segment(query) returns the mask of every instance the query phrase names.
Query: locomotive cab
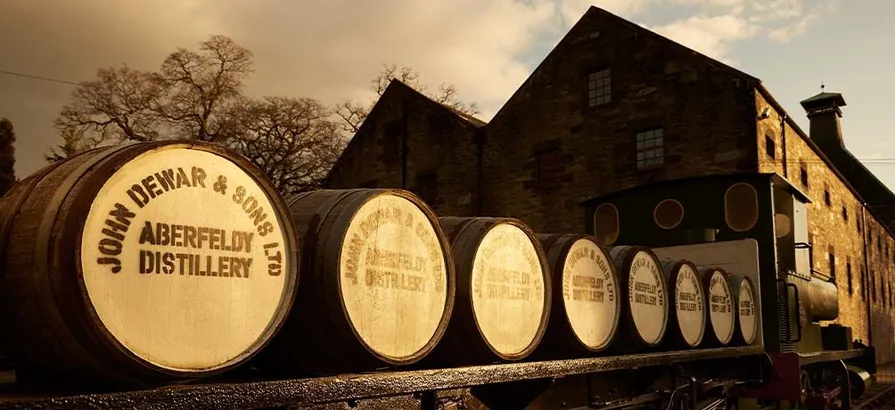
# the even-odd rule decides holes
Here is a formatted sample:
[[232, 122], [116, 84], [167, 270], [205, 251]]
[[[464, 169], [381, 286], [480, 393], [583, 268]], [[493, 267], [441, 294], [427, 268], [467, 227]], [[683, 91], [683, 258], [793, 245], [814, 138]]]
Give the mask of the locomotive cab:
[[639, 245], [652, 247], [660, 257], [672, 259], [689, 259], [698, 265], [717, 266], [748, 276], [757, 284], [758, 312], [761, 328], [760, 342], [770, 352], [808, 352], [851, 349], [851, 330], [847, 327], [834, 325], [828, 330], [819, 323], [837, 319], [839, 311], [838, 291], [833, 273], [816, 270], [813, 247], [808, 236], [807, 204], [811, 203], [810, 198], [778, 174], [737, 173], [666, 181], [638, 187], [590, 199], [583, 203], [588, 230], [605, 246]]

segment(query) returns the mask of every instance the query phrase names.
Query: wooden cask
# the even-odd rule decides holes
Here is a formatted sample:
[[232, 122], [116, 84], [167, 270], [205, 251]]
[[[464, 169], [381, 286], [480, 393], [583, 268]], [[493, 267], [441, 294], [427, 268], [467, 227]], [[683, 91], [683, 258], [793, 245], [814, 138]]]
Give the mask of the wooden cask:
[[510, 218], [476, 218], [442, 217], [440, 220], [449, 238], [457, 270], [457, 302], [445, 338], [433, 354], [434, 362], [440, 365], [483, 363], [520, 360], [527, 357], [536, 349], [543, 337], [550, 315], [551, 293], [550, 275], [543, 249], [533, 232], [521, 221]]
[[659, 346], [666, 334], [669, 316], [668, 295], [668, 288], [660, 262], [652, 250], [646, 247], [636, 246], [618, 246], [611, 248], [610, 253], [618, 272], [620, 287], [623, 291], [622, 324], [622, 337], [618, 339], [620, 351], [644, 351]]
[[621, 302], [618, 293], [618, 278], [609, 253], [590, 236], [575, 234], [537, 235], [545, 250], [552, 279], [552, 303], [550, 318], [544, 340], [536, 354], [542, 357], [555, 357], [578, 356], [605, 350], [613, 341], [617, 331], [621, 312]]
[[757, 296], [753, 282], [748, 276], [741, 274], [730, 274], [728, 277], [731, 287], [732, 293], [736, 298], [736, 307], [737, 311], [736, 318], [736, 328], [734, 336], [734, 343], [750, 345], [754, 343], [758, 332], [758, 317], [756, 309]]
[[697, 267], [691, 262], [684, 260], [666, 260], [661, 262], [669, 288], [669, 293], [672, 297], [672, 307], [669, 311], [669, 320], [671, 324], [668, 331], [667, 340], [670, 347], [695, 348], [703, 341], [706, 325], [706, 306], [705, 295]]
[[303, 251], [302, 284], [298, 299], [287, 325], [265, 354], [261, 362], [276, 371], [285, 373], [304, 372], [316, 374], [359, 371], [385, 367], [409, 365], [425, 357], [441, 341], [453, 309], [455, 289], [455, 271], [446, 237], [435, 215], [423, 201], [410, 192], [397, 189], [351, 189], [347, 190], [324, 190], [300, 194], [288, 200], [290, 210], [305, 247]]
[[10, 354], [18, 362], [21, 377], [68, 384], [139, 384], [207, 376], [242, 365], [268, 343], [285, 319], [293, 301], [298, 279], [297, 238], [284, 202], [261, 172], [244, 158], [218, 146], [197, 142], [168, 141], [129, 144], [92, 150], [47, 167], [17, 184], [0, 204], [2, 219], [2, 283], [0, 297], [3, 332], [9, 339]]
[[714, 267], [701, 269], [701, 274], [708, 302], [709, 319], [707, 323], [706, 340], [706, 347], [718, 347], [730, 344], [734, 336], [736, 317], [736, 311], [734, 307], [734, 296], [726, 272], [722, 269]]

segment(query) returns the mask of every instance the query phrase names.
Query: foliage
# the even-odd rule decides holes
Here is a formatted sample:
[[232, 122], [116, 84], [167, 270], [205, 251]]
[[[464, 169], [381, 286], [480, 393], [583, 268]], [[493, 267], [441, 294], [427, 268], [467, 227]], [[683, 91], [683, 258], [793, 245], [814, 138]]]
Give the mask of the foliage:
[[[355, 133], [372, 106], [346, 101], [333, 110], [310, 98], [277, 97], [249, 98], [243, 95], [243, 84], [254, 71], [252, 53], [225, 36], [214, 35], [202, 42], [197, 50], [179, 48], [164, 59], [158, 71], [140, 71], [127, 66], [100, 68], [95, 79], [82, 82], [73, 93], [71, 102], [64, 106], [55, 122], [63, 142], [44, 156], [50, 162], [61, 160], [88, 149], [130, 141], [149, 141], [174, 138], [207, 141], [231, 147], [260, 167], [285, 195], [318, 188], [345, 146], [347, 133]], [[372, 80], [371, 88], [380, 97], [393, 77], [425, 93], [425, 87], [419, 85], [417, 73], [409, 68], [390, 65]], [[463, 113], [476, 114], [476, 105], [466, 105], [458, 100], [453, 86], [442, 85], [439, 92], [429, 97]]]
[[472, 116], [479, 114], [479, 109], [475, 103], [467, 104], [459, 100], [455, 86], [450, 84], [441, 84], [438, 91], [434, 93], [429, 92], [426, 86], [421, 84], [419, 80], [419, 73], [411, 68], [406, 66], [384, 65], [382, 71], [375, 76], [371, 83], [371, 90], [375, 93], [374, 101], [367, 105], [349, 100], [342, 101], [336, 107], [335, 113], [341, 120], [342, 129], [347, 132], [356, 133], [367, 116], [378, 98], [381, 97], [392, 80], [397, 80], [421, 92], [429, 98], [458, 112]]

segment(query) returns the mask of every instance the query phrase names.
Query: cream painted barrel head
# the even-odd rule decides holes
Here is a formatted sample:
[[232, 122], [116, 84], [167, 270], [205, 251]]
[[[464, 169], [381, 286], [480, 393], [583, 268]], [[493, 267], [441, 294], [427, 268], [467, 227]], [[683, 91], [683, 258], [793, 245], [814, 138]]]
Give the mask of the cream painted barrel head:
[[448, 274], [446, 244], [436, 229], [435, 222], [415, 203], [402, 196], [387, 191], [372, 197], [356, 210], [345, 232], [341, 246], [339, 283], [343, 304], [352, 327], [362, 343], [377, 354], [398, 361], [417, 356], [438, 335], [438, 331], [448, 305]]
[[508, 356], [521, 354], [537, 339], [543, 317], [547, 314], [544, 266], [532, 238], [517, 226], [509, 223], [499, 223], [491, 228], [482, 238], [476, 251], [471, 274], [472, 306], [476, 322], [485, 340], [496, 351]]
[[243, 358], [258, 348], [278, 325], [291, 301], [295, 267], [288, 246], [296, 246], [285, 231], [289, 219], [254, 177], [239, 165], [223, 156], [185, 144], [169, 144], [143, 152], [122, 165], [105, 181], [92, 202], [80, 238], [80, 270], [87, 298], [99, 321], [113, 340], [137, 357], [154, 366], [176, 372], [203, 372], [224, 367]]
[[620, 308], [620, 300], [617, 295], [618, 285], [611, 267], [612, 262], [593, 240], [578, 239], [571, 245], [565, 259], [562, 274], [562, 287], [563, 303], [570, 326], [578, 339], [587, 347], [593, 349], [605, 347], [611, 341], [618, 323]]
[[676, 278], [675, 287], [674, 303], [677, 322], [686, 343], [691, 346], [696, 345], [701, 339], [704, 333], [706, 317], [705, 312], [705, 302], [700, 283], [698, 272], [689, 264], [682, 264]]
[[733, 336], [735, 316], [734, 315], [732, 295], [730, 284], [722, 270], [712, 269], [710, 275], [709, 284], [706, 290], [707, 297], [709, 300], [709, 316], [715, 336], [721, 344], [726, 344], [730, 342]]
[[667, 301], [667, 292], [661, 268], [656, 260], [650, 253], [643, 251], [637, 251], [632, 260], [629, 271], [620, 273], [629, 275], [628, 282], [628, 303], [636, 329], [643, 341], [651, 345], [659, 343], [664, 335], [668, 318]]
[[738, 297], [738, 320], [741, 333], [746, 344], [753, 344], [757, 333], [755, 303], [755, 293], [751, 281], [745, 276], [740, 278]]

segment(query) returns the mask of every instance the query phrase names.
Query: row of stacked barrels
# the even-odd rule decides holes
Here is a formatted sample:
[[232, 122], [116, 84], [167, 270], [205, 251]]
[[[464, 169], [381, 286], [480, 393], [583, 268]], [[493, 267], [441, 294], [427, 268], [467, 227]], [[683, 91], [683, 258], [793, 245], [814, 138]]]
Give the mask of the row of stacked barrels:
[[4, 351], [15, 360], [21, 379], [75, 383], [99, 380], [114, 385], [138, 385], [204, 378], [240, 367], [291, 375], [346, 373], [396, 367], [424, 368], [584, 356], [752, 343], [755, 337], [754, 288], [748, 277], [725, 274], [721, 269], [699, 269], [688, 261], [661, 261], [646, 247], [601, 247], [592, 237], [575, 234], [537, 235], [516, 218], [439, 217], [413, 193], [395, 189], [317, 190], [284, 199], [254, 164], [224, 148], [204, 143], [172, 141], [128, 144], [95, 149], [46, 167], [16, 184], [0, 203], [0, 333]]

